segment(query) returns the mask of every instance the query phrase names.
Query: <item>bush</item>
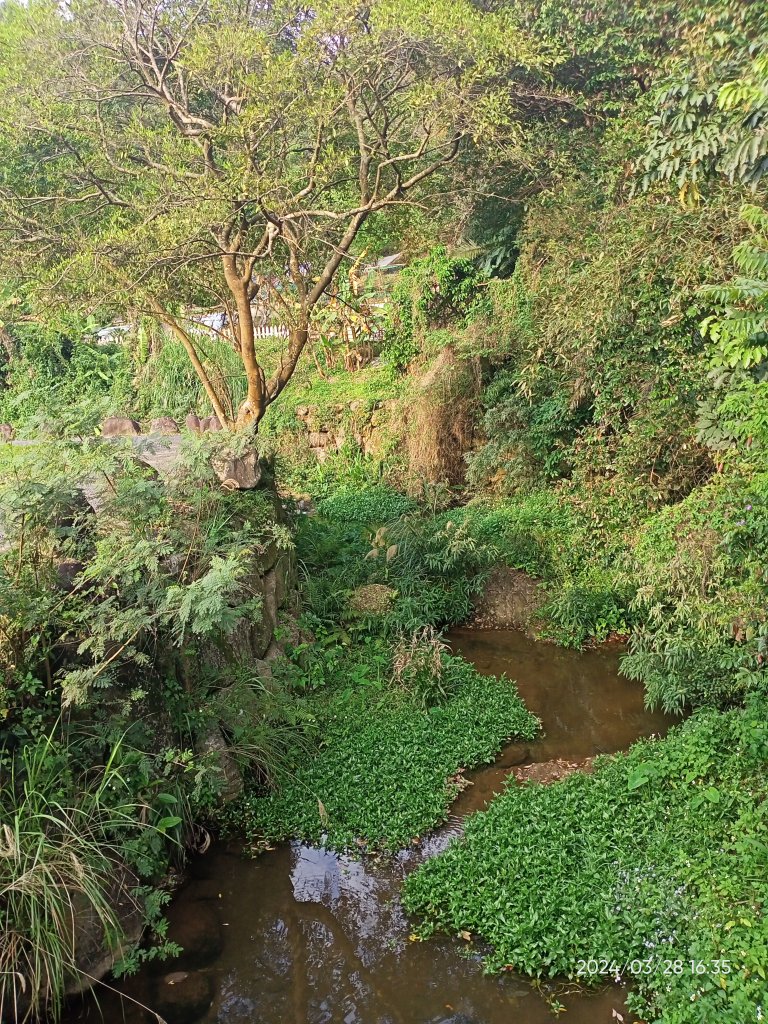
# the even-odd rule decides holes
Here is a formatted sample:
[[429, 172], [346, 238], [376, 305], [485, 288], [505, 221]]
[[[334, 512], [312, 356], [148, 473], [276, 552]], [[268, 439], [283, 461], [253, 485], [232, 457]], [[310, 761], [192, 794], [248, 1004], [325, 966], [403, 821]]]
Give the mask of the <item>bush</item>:
[[617, 573], [595, 567], [591, 567], [575, 577], [561, 581], [548, 602], [541, 610], [541, 617], [546, 621], [546, 636], [567, 647], [580, 647], [589, 641], [601, 643], [613, 635], [626, 635], [629, 630], [631, 621], [629, 610], [631, 588], [617, 580]]

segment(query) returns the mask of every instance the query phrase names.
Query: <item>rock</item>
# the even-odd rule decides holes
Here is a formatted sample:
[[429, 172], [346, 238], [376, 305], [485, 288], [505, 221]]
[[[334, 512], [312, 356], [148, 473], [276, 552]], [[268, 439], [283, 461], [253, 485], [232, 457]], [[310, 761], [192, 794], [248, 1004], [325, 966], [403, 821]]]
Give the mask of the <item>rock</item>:
[[103, 421], [101, 430], [104, 437], [130, 436], [140, 435], [141, 431], [139, 423], [131, 418], [113, 416], [115, 417], [109, 417]]
[[251, 451], [241, 456], [237, 456], [224, 454], [213, 461], [212, 466], [218, 478], [224, 487], [234, 490], [247, 490], [256, 488], [262, 480], [263, 474], [262, 466], [257, 452]]
[[243, 777], [236, 760], [223, 737], [219, 727], [215, 724], [196, 744], [198, 753], [202, 755], [212, 755], [221, 774], [221, 787], [218, 793], [223, 804], [229, 804], [243, 793]]
[[201, 432], [209, 432], [222, 430], [222, 426], [216, 414], [211, 416], [207, 417], [200, 421], [200, 428]]
[[56, 571], [57, 581], [58, 585], [64, 592], [69, 593], [73, 591], [75, 587], [75, 580], [78, 574], [83, 570], [84, 566], [82, 562], [74, 559], [64, 559], [57, 564]]
[[139, 882], [127, 866], [116, 865], [109, 886], [108, 899], [121, 933], [117, 941], [112, 938], [108, 941], [103, 925], [89, 900], [81, 893], [73, 893], [75, 948], [75, 971], [69, 976], [65, 985], [65, 994], [72, 995], [85, 991], [102, 978], [140, 941], [143, 930], [144, 919], [140, 902], [133, 894], [132, 890]]
[[527, 629], [531, 627], [539, 611], [548, 599], [544, 586], [536, 579], [521, 571], [504, 566], [497, 566], [490, 574], [481, 595], [475, 602], [473, 620], [473, 624], [486, 628], [516, 628]]
[[265, 659], [254, 659], [253, 666], [255, 672], [259, 679], [267, 681], [271, 680], [273, 675], [272, 668], [269, 661]]
[[0, 423], [0, 442], [8, 443], [14, 440], [15, 435], [15, 431], [12, 425], [5, 423]]
[[313, 448], [324, 448], [331, 444], [332, 440], [327, 430], [321, 430], [319, 431], [311, 431], [309, 434], [309, 445]]
[[274, 541], [271, 541], [257, 557], [257, 563], [259, 571], [265, 572], [273, 568], [277, 562], [280, 554], [280, 549]]
[[284, 650], [274, 639], [269, 645], [266, 652], [263, 659], [269, 663], [273, 662], [284, 656]]
[[211, 1006], [215, 993], [214, 981], [210, 975], [200, 972], [174, 971], [158, 979], [153, 1007], [168, 1024], [193, 1024], [202, 1017]]
[[174, 435], [179, 433], [179, 427], [175, 419], [167, 416], [163, 416], [152, 420], [150, 426], [150, 434]]
[[296, 414], [297, 418], [301, 419], [305, 419], [309, 416], [310, 412], [309, 407], [305, 406], [300, 406], [296, 408]]
[[188, 901], [182, 897], [171, 904], [168, 913], [168, 941], [176, 943], [182, 947], [182, 951], [173, 962], [174, 970], [186, 970], [207, 965], [217, 958], [223, 947], [223, 937], [219, 916], [213, 901]]
[[190, 412], [186, 417], [185, 421], [185, 425], [187, 429], [195, 433], [201, 433], [201, 422], [198, 416], [194, 412]]
[[365, 404], [363, 400], [359, 399], [350, 402], [348, 407], [350, 411], [355, 412], [363, 408], [364, 404]]

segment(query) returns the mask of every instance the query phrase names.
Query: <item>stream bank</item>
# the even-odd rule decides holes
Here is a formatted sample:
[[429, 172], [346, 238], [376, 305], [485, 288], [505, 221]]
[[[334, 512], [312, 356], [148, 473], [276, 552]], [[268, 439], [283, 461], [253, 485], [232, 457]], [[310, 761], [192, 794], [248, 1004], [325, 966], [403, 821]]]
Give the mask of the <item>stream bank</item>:
[[[508, 973], [490, 977], [483, 973], [482, 946], [445, 937], [416, 942], [398, 898], [403, 878], [426, 859], [442, 851], [461, 830], [463, 816], [483, 807], [503, 787], [507, 774], [558, 760], [573, 762], [620, 749], [638, 737], [666, 730], [668, 719], [644, 710], [641, 688], [619, 677], [617, 649], [576, 652], [536, 643], [516, 631], [484, 631], [457, 629], [448, 638], [454, 650], [474, 662], [480, 671], [514, 677], [529, 708], [543, 719], [545, 735], [528, 745], [510, 744], [492, 766], [470, 773], [448, 824], [421, 843], [392, 856], [357, 859], [300, 843], [286, 844], [251, 861], [234, 849], [221, 844], [192, 864], [190, 881], [176, 897], [170, 913], [170, 935], [186, 947], [178, 961], [158, 964], [119, 985], [120, 993], [99, 992], [99, 1008], [91, 998], [72, 1008], [69, 1023], [124, 1019], [129, 1024], [142, 1024], [156, 1019], [149, 1006], [172, 1024], [284, 1024], [427, 1024], [444, 1021], [484, 1024], [549, 1024], [553, 1018], [546, 1000], [524, 979]], [[623, 1007], [622, 991], [614, 988], [595, 993], [565, 993], [554, 986], [549, 989], [568, 1010], [568, 1020], [577, 1024], [608, 1024]]]

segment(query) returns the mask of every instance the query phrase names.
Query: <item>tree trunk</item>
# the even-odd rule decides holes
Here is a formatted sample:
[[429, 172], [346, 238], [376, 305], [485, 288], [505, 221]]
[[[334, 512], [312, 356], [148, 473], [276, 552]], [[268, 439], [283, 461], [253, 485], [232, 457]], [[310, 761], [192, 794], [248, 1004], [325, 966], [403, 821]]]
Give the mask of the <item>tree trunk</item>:
[[0, 323], [0, 341], [7, 354], [8, 361], [11, 362], [15, 357], [17, 353], [15, 347], [14, 342], [11, 336]]
[[254, 322], [250, 296], [252, 265], [246, 260], [246, 271], [242, 274], [238, 272], [235, 254], [228, 253], [222, 256], [222, 261], [226, 283], [235, 301], [237, 313], [237, 338], [240, 356], [243, 366], [247, 385], [246, 397], [239, 407], [234, 425], [237, 431], [258, 424], [266, 411], [267, 399], [264, 374], [256, 355]]

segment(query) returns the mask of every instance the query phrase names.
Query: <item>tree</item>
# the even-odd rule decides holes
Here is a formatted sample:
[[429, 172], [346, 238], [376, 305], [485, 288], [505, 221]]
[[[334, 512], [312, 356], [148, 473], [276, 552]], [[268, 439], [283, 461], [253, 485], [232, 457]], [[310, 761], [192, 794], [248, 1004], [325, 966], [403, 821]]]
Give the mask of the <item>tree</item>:
[[702, 197], [700, 186], [707, 180], [723, 175], [732, 183], [747, 185], [757, 192], [768, 170], [768, 61], [764, 52], [768, 38], [768, 12], [763, 4], [735, 4], [728, 0], [715, 4], [706, 17], [703, 11], [698, 25], [688, 33], [686, 59], [676, 61], [656, 95], [656, 109], [648, 124], [649, 136], [647, 152], [642, 163], [644, 188], [659, 180], [678, 184], [681, 202], [694, 206]]
[[[462, 149], [489, 155], [519, 143], [522, 112], [547, 101], [534, 79], [539, 60], [506, 13], [483, 13], [468, 0], [321, 0], [310, 9], [295, 0], [198, 0], [74, 0], [64, 8], [46, 0], [0, 8], [0, 141], [5, 155], [0, 177], [0, 231], [7, 276], [21, 274], [50, 298], [154, 315], [181, 341], [223, 426], [238, 428], [255, 425], [289, 382], [308, 339], [313, 315], [370, 221], [404, 207], [440, 202], [462, 185]], [[192, 309], [224, 305], [247, 382], [247, 396], [237, 409], [208, 374], [198, 352]], [[272, 309], [288, 333], [285, 347], [271, 368], [260, 355], [253, 310], [260, 305]]]

